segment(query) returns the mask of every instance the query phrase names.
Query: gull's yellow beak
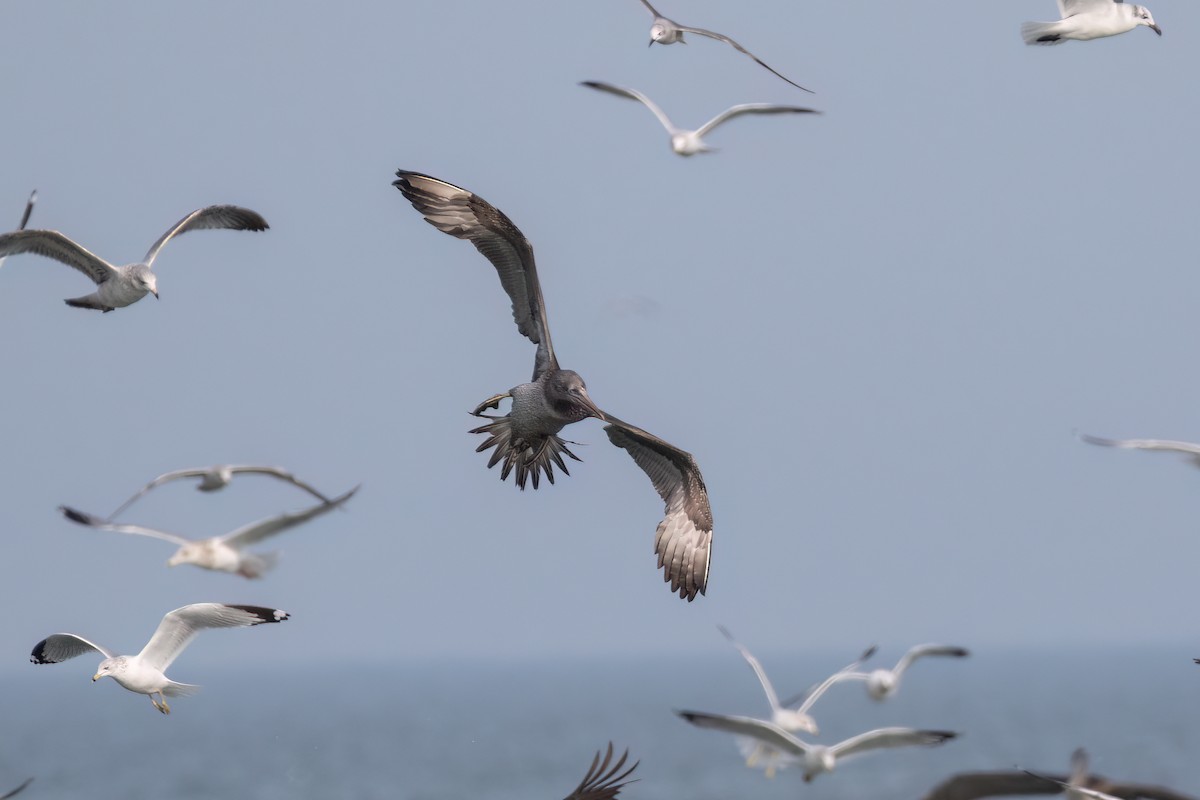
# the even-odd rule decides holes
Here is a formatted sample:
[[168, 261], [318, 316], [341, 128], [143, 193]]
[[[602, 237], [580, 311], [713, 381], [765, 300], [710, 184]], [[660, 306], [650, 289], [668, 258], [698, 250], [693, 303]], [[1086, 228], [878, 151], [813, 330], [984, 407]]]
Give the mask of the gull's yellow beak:
[[100, 673], [96, 673], [92, 678], [93, 682], [97, 681], [103, 675]]

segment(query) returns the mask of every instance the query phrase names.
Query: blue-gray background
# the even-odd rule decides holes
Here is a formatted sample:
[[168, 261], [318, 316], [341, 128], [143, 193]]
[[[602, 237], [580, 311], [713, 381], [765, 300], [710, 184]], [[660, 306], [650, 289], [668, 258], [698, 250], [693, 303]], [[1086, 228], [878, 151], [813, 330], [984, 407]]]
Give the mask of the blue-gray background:
[[[1200, 439], [1196, 370], [1196, 45], [1200, 8], [1163, 1], [1152, 8], [1164, 30], [1046, 49], [1023, 46], [1018, 23], [1055, 16], [1049, 0], [987, 4], [662, 1], [668, 16], [732, 34], [817, 95], [804, 95], [717, 42], [646, 48], [649, 16], [635, 0], [580, 3], [94, 3], [78, 0], [7, 8], [0, 203], [15, 223], [30, 188], [41, 194], [31, 226], [58, 229], [115, 263], [129, 263], [184, 212], [215, 202], [256, 208], [272, 223], [269, 233], [200, 232], [171, 243], [157, 264], [162, 296], [104, 316], [63, 306], [90, 284], [73, 270], [38, 257], [11, 258], [0, 271], [0, 419], [4, 419], [0, 647], [4, 694], [35, 704], [41, 724], [76, 727], [86, 719], [158, 724], [146, 700], [88, 683], [90, 661], [36, 669], [24, 661], [31, 645], [53, 630], [74, 630], [125, 652], [139, 648], [165, 610], [202, 599], [279, 605], [295, 615], [283, 627], [207, 634], [172, 669], [175, 678], [209, 685], [200, 698], [180, 700], [169, 724], [251, 695], [273, 704], [271, 682], [238, 696], [207, 681], [243, 657], [260, 669], [335, 667], [386, 676], [389, 665], [646, 658], [683, 675], [722, 660], [734, 681], [752, 680], [713, 628], [723, 622], [765, 657], [844, 660], [872, 641], [890, 658], [915, 641], [947, 640], [987, 653], [1090, 647], [1080, 670], [1109, 654], [1149, 645], [1173, 666], [1124, 671], [1120, 684], [1097, 686], [1094, 703], [1170, 685], [1194, 699], [1196, 522], [1200, 475], [1173, 459], [1087, 448], [1071, 432]], [[690, 606], [667, 594], [650, 549], [662, 505], [643, 474], [589, 421], [567, 431], [585, 460], [555, 486], [521, 493], [484, 467], [466, 410], [528, 377], [534, 348], [517, 334], [493, 270], [471, 246], [432, 231], [389, 184], [398, 166], [463, 184], [505, 210], [534, 242], [560, 361], [584, 375], [598, 404], [694, 453], [710, 488], [716, 527], [710, 594]], [[331, 493], [365, 483], [348, 508], [277, 540], [284, 562], [261, 582], [164, 565], [169, 545], [79, 529], [54, 512], [64, 502], [103, 515], [159, 471], [222, 462], [278, 462]], [[175, 484], [146, 499], [128, 519], [200, 537], [305, 503], [302, 494], [249, 478], [210, 498]], [[689, 128], [737, 101], [811, 103], [823, 117], [739, 119], [709, 137], [721, 153], [682, 160], [646, 109], [575, 85], [586, 78], [641, 88]], [[420, 682], [372, 682], [362, 690], [381, 704], [423, 691]], [[565, 678], [525, 686], [534, 707], [560, 703], [553, 687], [589, 692]], [[1057, 764], [1087, 733], [1065, 723], [1049, 760]], [[1133, 740], [1158, 723], [1150, 711], [1115, 724]], [[888, 717], [887, 723], [969, 726], [969, 721]], [[716, 738], [670, 724], [665, 730], [688, 744]], [[944, 675], [988, 668], [975, 661], [930, 667]], [[659, 712], [706, 698], [662, 694]], [[587, 725], [588, 748], [622, 731]], [[1025, 695], [996, 693], [996, 708], [1009, 712]], [[1190, 721], [1170, 735], [1196, 743], [1200, 727]], [[471, 756], [447, 752], [448, 771]]]

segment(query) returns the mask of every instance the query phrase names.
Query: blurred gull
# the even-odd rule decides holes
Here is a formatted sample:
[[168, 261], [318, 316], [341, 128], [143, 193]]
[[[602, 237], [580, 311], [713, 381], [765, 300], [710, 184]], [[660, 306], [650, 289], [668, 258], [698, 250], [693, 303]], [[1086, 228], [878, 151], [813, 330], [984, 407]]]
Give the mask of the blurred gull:
[[200, 630], [210, 628], [244, 627], [284, 621], [290, 616], [287, 612], [263, 607], [212, 603], [199, 603], [184, 606], [165, 615], [152, 637], [139, 654], [131, 656], [118, 655], [114, 652], [72, 633], [57, 633], [41, 641], [33, 648], [30, 660], [36, 664], [58, 663], [95, 650], [105, 656], [92, 680], [108, 676], [129, 691], [148, 695], [156, 709], [166, 714], [171, 711], [164, 697], [195, 694], [201, 687], [195, 685], [178, 683], [166, 677], [164, 672]]
[[1140, 25], [1145, 25], [1161, 36], [1163, 31], [1155, 22], [1149, 10], [1143, 6], [1124, 3], [1120, 0], [1057, 0], [1061, 18], [1058, 22], [1024, 22], [1021, 27], [1021, 33], [1026, 45], [1055, 45], [1069, 39], [1088, 40], [1116, 35], [1130, 31]]
[[268, 475], [290, 483], [319, 499], [327, 503], [331, 500], [308, 484], [299, 480], [291, 473], [278, 467], [245, 465], [217, 465], [210, 467], [192, 468], [173, 471], [162, 474], [152, 480], [109, 515], [109, 522], [151, 490], [163, 484], [180, 479], [201, 478], [195, 489], [204, 492], [215, 492], [229, 485], [235, 474], [251, 474]]
[[278, 553], [244, 553], [243, 548], [297, 526], [340, 506], [353, 496], [360, 487], [356, 487], [340, 497], [310, 507], [300, 512], [285, 513], [249, 524], [224, 535], [201, 540], [191, 540], [181, 536], [145, 527], [121, 523], [112, 523], [66, 506], [58, 509], [71, 521], [100, 530], [157, 538], [179, 545], [179, 550], [167, 561], [168, 565], [191, 564], [206, 569], [235, 573], [247, 578], [257, 578], [276, 565]]
[[623, 787], [636, 779], [628, 780], [628, 776], [635, 770], [639, 762], [635, 763], [623, 772], [619, 772], [627, 760], [628, 750], [625, 751], [617, 762], [610, 767], [613, 754], [613, 747], [611, 741], [602, 762], [598, 751], [587, 773], [579, 785], [565, 800], [610, 800], [617, 797]]
[[1083, 441], [1090, 444], [1125, 449], [1138, 449], [1142, 450], [1174, 452], [1184, 454], [1192, 461], [1194, 465], [1200, 467], [1200, 444], [1178, 441], [1150, 439], [1111, 439], [1094, 436], [1078, 432], [1078, 437]]
[[788, 83], [807, 92], [812, 93], [812, 91], [790, 80], [764, 62], [730, 37], [708, 30], [681, 25], [663, 16], [646, 0], [640, 0], [654, 17], [650, 33], [650, 47], [655, 43], [664, 45], [687, 42], [683, 39], [683, 33], [690, 33], [714, 39], [728, 44], [738, 51], [750, 57], [758, 64]]
[[69, 306], [109, 312], [136, 302], [150, 292], [158, 297], [156, 275], [150, 270], [161, 248], [175, 236], [192, 230], [209, 229], [225, 229], [263, 231], [269, 227], [265, 219], [251, 210], [229, 205], [216, 205], [196, 210], [184, 217], [159, 238], [146, 254], [142, 262], [123, 266], [114, 266], [88, 251], [57, 231], [43, 230], [21, 230], [0, 236], [0, 257], [24, 253], [39, 255], [54, 259], [78, 270], [93, 280], [99, 288], [93, 294], [64, 300]]
[[[867, 691], [872, 699], [881, 701], [892, 695], [898, 688], [902, 677], [906, 670], [918, 659], [931, 656], [952, 657], [966, 657], [970, 652], [964, 648], [934, 644], [925, 644], [912, 647], [892, 669], [877, 669], [868, 673], [845, 670], [835, 674], [829, 679], [833, 682], [840, 682], [848, 680], [860, 680], [865, 682]], [[789, 706], [793, 700], [788, 700]]]
[[[589, 397], [584, 381], [577, 373], [560, 368], [554, 353], [531, 244], [506, 215], [472, 192], [424, 174], [400, 170], [394, 184], [430, 224], [445, 233], [472, 242], [496, 269], [511, 302], [517, 329], [537, 346], [532, 380], [485, 400], [470, 413], [494, 421], [470, 432], [489, 435], [476, 451], [496, 447], [488, 462], [489, 468], [502, 461], [501, 480], [515, 470], [515, 483], [524, 490], [528, 479], [537, 490], [541, 473], [553, 484], [553, 465], [568, 474], [563, 455], [580, 461], [557, 434], [567, 425], [592, 417], [606, 423], [605, 431], [613, 444], [626, 450], [648, 477], [666, 505], [665, 514], [656, 531], [655, 552], [673, 591], [690, 601], [707, 589], [713, 524], [707, 493], [699, 468], [690, 454], [601, 410]], [[511, 413], [500, 417], [482, 413], [510, 398]]]
[[737, 105], [730, 108], [715, 117], [696, 130], [678, 129], [657, 105], [641, 92], [595, 81], [584, 81], [580, 85], [641, 102], [654, 114], [669, 133], [671, 145], [674, 152], [682, 156], [689, 156], [704, 152], [714, 152], [714, 148], [710, 148], [702, 141], [702, 137], [724, 122], [735, 117], [746, 114], [819, 113], [813, 109], [801, 107], [758, 103]]
[[[30, 195], [16, 231], [24, 231], [30, 217], [37, 198], [37, 192], [35, 189]], [[5, 256], [0, 256], [0, 267], [2, 267], [5, 260]], [[15, 791], [18, 791], [26, 785], [24, 784]], [[0, 800], [4, 800], [1, 796]]]
[[893, 727], [872, 730], [830, 746], [806, 743], [771, 722], [748, 717], [730, 716], [678, 710], [677, 714], [693, 725], [754, 738], [785, 754], [790, 762], [801, 765], [804, 771], [803, 777], [806, 783], [821, 773], [834, 771], [838, 760], [879, 749], [918, 745], [937, 745], [956, 737], [954, 732]]
[[30, 777], [15, 788], [0, 796], [0, 800], [8, 800], [18, 794], [30, 785], [34, 778]]

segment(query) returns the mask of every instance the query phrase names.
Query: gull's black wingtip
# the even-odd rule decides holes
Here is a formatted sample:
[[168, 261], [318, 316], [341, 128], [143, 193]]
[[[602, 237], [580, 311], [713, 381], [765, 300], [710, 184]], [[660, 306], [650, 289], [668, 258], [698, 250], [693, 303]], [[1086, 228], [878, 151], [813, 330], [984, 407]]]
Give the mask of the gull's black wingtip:
[[57, 509], [68, 519], [76, 523], [89, 526], [94, 526], [104, 524], [102, 520], [73, 508], [63, 505]]

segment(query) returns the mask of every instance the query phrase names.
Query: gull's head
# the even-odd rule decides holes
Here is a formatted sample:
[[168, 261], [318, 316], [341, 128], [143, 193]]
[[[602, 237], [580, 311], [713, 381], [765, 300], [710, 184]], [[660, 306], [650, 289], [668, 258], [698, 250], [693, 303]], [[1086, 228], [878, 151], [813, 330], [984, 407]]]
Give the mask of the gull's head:
[[171, 567], [187, 563], [194, 563], [198, 561], [201, 555], [201, 547], [196, 543], [189, 543], [181, 546], [177, 552], [171, 556], [167, 563]]
[[577, 420], [592, 417], [604, 420], [603, 413], [590, 398], [585, 383], [579, 374], [570, 370], [559, 370], [551, 375], [547, 384], [547, 398], [556, 412], [563, 416]]
[[667, 44], [673, 43], [676, 39], [672, 37], [673, 29], [662, 21], [660, 20], [654, 23], [650, 30], [650, 40], [648, 46], [652, 46], [654, 43]]
[[1151, 13], [1146, 7], [1138, 5], [1133, 7], [1137, 24], [1147, 26], [1160, 36], [1162, 35], [1162, 30], [1155, 22]]
[[779, 727], [791, 733], [799, 731], [814, 735], [819, 735], [819, 729], [814, 719], [805, 713], [789, 709], [778, 709], [773, 712], [773, 723]]
[[876, 700], [882, 700], [889, 696], [896, 688], [897, 682], [895, 674], [889, 670], [880, 669], [872, 672], [867, 679], [866, 686], [869, 695]]
[[157, 277], [147, 266], [138, 264], [131, 270], [130, 275], [133, 286], [140, 291], [147, 293], [152, 293], [157, 299], [159, 295], [157, 288]]
[[111, 677], [123, 668], [125, 663], [125, 656], [117, 656], [104, 659], [100, 664], [92, 679], [94, 682], [105, 676]]

